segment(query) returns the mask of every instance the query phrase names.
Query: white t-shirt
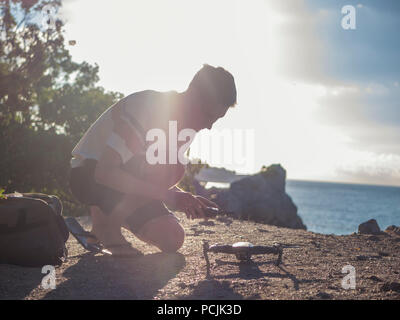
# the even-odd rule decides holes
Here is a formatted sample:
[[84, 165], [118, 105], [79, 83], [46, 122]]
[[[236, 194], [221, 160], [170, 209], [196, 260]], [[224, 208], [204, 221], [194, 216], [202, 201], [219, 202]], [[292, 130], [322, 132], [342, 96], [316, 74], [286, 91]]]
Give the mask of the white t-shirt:
[[99, 160], [106, 146], [108, 146], [115, 150], [121, 157], [124, 164], [136, 154], [145, 154], [146, 150], [146, 134], [147, 130], [152, 129], [151, 124], [158, 117], [165, 116], [161, 110], [166, 104], [171, 102], [178, 93], [176, 91], [164, 92], [159, 92], [151, 90], [144, 90], [146, 91], [137, 92], [127, 96], [108, 108], [89, 128], [72, 151], [72, 157], [70, 164], [72, 168], [82, 166], [85, 159], [94, 159]]
[[[139, 130], [137, 123], [141, 124], [147, 122], [152, 112], [152, 106], [151, 101], [156, 102], [158, 97], [161, 93], [155, 91], [147, 90], [132, 94], [122, 99], [105, 110], [100, 116], [89, 128], [77, 144], [72, 151], [72, 158], [70, 162], [71, 168], [82, 166], [85, 159], [94, 159], [99, 160], [106, 146], [113, 148], [121, 157], [123, 164], [133, 157], [133, 150], [127, 146], [127, 137], [118, 133], [120, 127], [113, 119], [112, 113], [117, 105], [120, 109], [119, 119], [132, 130], [131, 133], [135, 134], [136, 141], [140, 141], [142, 149], [138, 146], [137, 153], [145, 152], [144, 148], [145, 144], [145, 138], [144, 133]], [[132, 117], [137, 122], [135, 127], [131, 121]]]

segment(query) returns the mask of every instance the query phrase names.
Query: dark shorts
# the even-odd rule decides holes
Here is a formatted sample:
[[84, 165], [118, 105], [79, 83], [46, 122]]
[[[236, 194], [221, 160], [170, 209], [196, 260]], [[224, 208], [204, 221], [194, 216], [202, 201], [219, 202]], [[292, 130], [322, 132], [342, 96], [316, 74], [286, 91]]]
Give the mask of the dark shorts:
[[[97, 206], [106, 214], [110, 214], [114, 208], [123, 198], [125, 194], [94, 181], [94, 172], [97, 162], [95, 159], [86, 159], [83, 166], [71, 169], [70, 172], [69, 184], [71, 193], [83, 204]], [[127, 222], [132, 232], [136, 233], [145, 223], [154, 218], [165, 215], [171, 215], [175, 217], [173, 213], [167, 209], [163, 202], [157, 200], [153, 200], [145, 205], [137, 209], [127, 218]]]

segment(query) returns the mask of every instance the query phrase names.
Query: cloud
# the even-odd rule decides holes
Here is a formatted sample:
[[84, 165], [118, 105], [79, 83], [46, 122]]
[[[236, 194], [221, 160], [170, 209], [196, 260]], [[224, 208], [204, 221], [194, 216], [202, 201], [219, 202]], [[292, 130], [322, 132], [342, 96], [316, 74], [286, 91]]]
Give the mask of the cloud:
[[[357, 181], [367, 183], [383, 183], [394, 184], [399, 179], [400, 135], [400, 92], [399, 88], [400, 74], [400, 65], [397, 61], [400, 47], [400, 40], [396, 30], [400, 30], [400, 20], [397, 16], [400, 12], [400, 2], [392, 1], [383, 2], [363, 1], [357, 8], [357, 29], [351, 31], [341, 28], [342, 7], [349, 4], [347, 0], [331, 2], [322, 0], [267, 1], [275, 19], [274, 31], [279, 35], [271, 47], [279, 53], [279, 58], [275, 60], [276, 73], [293, 83], [300, 83], [323, 87], [326, 94], [315, 98], [318, 105], [310, 116], [316, 122], [328, 128], [344, 137], [338, 146], [333, 143], [336, 138], [326, 144], [320, 152], [331, 154], [330, 145], [340, 154], [335, 155], [330, 164], [338, 179], [342, 181]], [[305, 111], [310, 108], [298, 100], [298, 107]], [[301, 145], [305, 147], [311, 141], [304, 141]], [[346, 155], [345, 150], [352, 152]]]
[[318, 99], [319, 107], [316, 111], [315, 116], [322, 124], [335, 127], [342, 132], [352, 138], [353, 143], [352, 148], [356, 145], [365, 150], [380, 152], [400, 154], [400, 88], [395, 86], [388, 87], [380, 84], [370, 84], [365, 86], [359, 85], [337, 88], [333, 87], [328, 89], [326, 95]]
[[315, 13], [311, 12], [307, 6], [306, 1], [298, 0], [288, 2], [284, 1], [272, 1], [267, 2], [277, 19], [277, 23], [275, 31], [278, 35], [275, 45], [279, 54], [279, 59], [276, 60], [276, 68], [280, 75], [291, 80], [313, 83], [329, 83], [332, 81], [325, 71], [323, 61], [326, 54], [323, 44], [319, 38], [317, 26], [320, 20], [324, 18], [327, 12], [322, 11]]
[[298, 81], [318, 83], [328, 85], [337, 85], [341, 82], [370, 82], [399, 81], [400, 65], [398, 61], [398, 53], [400, 49], [400, 37], [396, 34], [400, 27], [400, 1], [362, 1], [362, 7], [357, 7], [357, 3], [353, 3], [356, 8], [356, 30], [344, 30], [341, 26], [341, 21], [344, 16], [341, 12], [342, 7], [349, 4], [348, 0], [331, 1], [317, 0], [281, 2], [271, 1], [271, 6], [276, 13], [282, 17], [279, 29], [279, 40], [278, 44], [280, 55], [279, 68], [282, 73]]
[[378, 183], [379, 184], [393, 185], [400, 186], [400, 156], [392, 154], [378, 154], [370, 152], [361, 152], [357, 153], [354, 153], [356, 161], [352, 163], [345, 163], [339, 166], [335, 169], [337, 176], [346, 181], [353, 181], [359, 183], [374, 184]]
[[400, 20], [398, 16], [400, 12], [399, 2], [387, 1], [363, 1], [363, 8], [356, 8], [356, 30], [344, 30], [340, 24], [342, 18], [341, 7], [350, 3], [342, 0], [333, 3], [317, 1], [310, 1], [318, 8], [323, 8], [328, 12], [324, 19], [320, 19], [316, 26], [325, 49], [324, 62], [327, 71], [331, 77], [349, 81], [365, 82], [366, 80], [375, 82], [392, 81], [398, 80], [400, 72], [400, 65], [398, 61], [398, 53], [400, 49], [400, 38], [396, 35], [400, 27]]
[[400, 1], [362, 1], [362, 6], [357, 6], [357, 29], [349, 31], [342, 28], [340, 23], [342, 18], [341, 8], [349, 3], [343, 0], [332, 2], [317, 0], [295, 1], [298, 6], [293, 8], [286, 6], [277, 7], [289, 20], [281, 29], [282, 63], [280, 67], [285, 76], [294, 81], [322, 85], [327, 93], [317, 99], [318, 107], [314, 111], [313, 116], [320, 124], [339, 132], [350, 139], [344, 143], [352, 153], [343, 156], [343, 165], [336, 164], [336, 176], [345, 181], [357, 181], [367, 183], [383, 183], [396, 184], [400, 179], [400, 92], [399, 88], [400, 68], [398, 61], [398, 53], [400, 49], [400, 39], [396, 33], [400, 28]]

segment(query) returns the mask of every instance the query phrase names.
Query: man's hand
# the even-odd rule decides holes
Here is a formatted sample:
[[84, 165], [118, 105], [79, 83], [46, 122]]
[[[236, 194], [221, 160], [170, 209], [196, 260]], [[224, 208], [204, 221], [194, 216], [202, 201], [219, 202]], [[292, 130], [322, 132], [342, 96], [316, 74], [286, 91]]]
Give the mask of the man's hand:
[[191, 194], [187, 192], [181, 191], [177, 191], [169, 190], [166, 194], [163, 200], [166, 204], [172, 206], [175, 210], [179, 210], [185, 212], [187, 217], [195, 219], [196, 218], [202, 218], [207, 220], [206, 214], [203, 210], [208, 206], [196, 197]]
[[195, 195], [197, 196], [193, 196], [207, 206], [210, 207], [212, 207], [218, 209], [218, 210], [222, 210], [217, 204], [210, 200], [201, 196], [199, 196]]

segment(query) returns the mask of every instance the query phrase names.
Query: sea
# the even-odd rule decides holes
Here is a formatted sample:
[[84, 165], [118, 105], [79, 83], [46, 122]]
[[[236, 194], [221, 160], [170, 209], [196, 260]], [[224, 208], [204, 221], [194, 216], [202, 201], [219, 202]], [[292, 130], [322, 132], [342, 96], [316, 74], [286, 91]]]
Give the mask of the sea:
[[370, 219], [375, 219], [382, 231], [390, 225], [400, 225], [400, 187], [353, 184], [322, 182], [316, 182], [293, 180], [286, 180], [286, 192], [292, 199], [298, 208], [298, 213], [309, 231], [325, 234], [346, 235], [358, 231], [358, 225]]
[[[400, 187], [369, 185], [341, 183], [294, 180], [287, 179], [286, 184], [286, 192], [292, 199], [298, 209], [298, 214], [302, 219], [308, 230], [314, 232], [324, 234], [347, 235], [358, 231], [358, 225], [370, 219], [375, 219], [382, 231], [391, 225], [400, 226]], [[230, 184], [212, 183], [208, 183], [207, 188], [213, 186], [227, 188]]]

